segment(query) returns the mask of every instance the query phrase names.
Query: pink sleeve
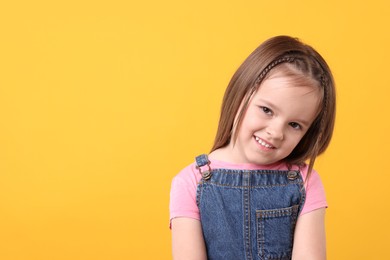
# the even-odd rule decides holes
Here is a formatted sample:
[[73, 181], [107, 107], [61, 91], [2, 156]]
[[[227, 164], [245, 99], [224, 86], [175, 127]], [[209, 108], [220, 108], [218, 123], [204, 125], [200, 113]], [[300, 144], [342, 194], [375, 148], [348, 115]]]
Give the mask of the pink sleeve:
[[200, 220], [200, 215], [198, 207], [196, 203], [196, 193], [198, 181], [200, 180], [200, 174], [196, 174], [197, 172], [193, 163], [191, 165], [185, 168], [176, 176], [174, 178], [171, 185], [170, 198], [170, 220], [177, 217], [187, 217], [196, 219]]
[[[305, 185], [306, 192], [306, 196], [305, 203], [301, 212], [300, 215], [302, 215], [317, 209], [322, 208], [327, 208], [328, 206], [327, 201], [326, 203], [325, 191], [322, 182], [318, 173], [314, 170], [313, 170], [311, 175], [308, 181]], [[306, 168], [302, 171], [304, 179], [306, 179], [307, 169], [307, 165]]]

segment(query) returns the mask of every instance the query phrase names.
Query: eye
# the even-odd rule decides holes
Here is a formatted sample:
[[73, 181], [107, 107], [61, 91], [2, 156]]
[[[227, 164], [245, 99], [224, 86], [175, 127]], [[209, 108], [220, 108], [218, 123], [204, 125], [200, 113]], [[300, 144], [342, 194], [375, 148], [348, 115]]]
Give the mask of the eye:
[[302, 129], [301, 125], [295, 122], [292, 122], [288, 124], [294, 129], [295, 129], [299, 130]]
[[265, 107], [261, 106], [260, 108], [264, 113], [268, 115], [272, 115], [273, 114], [272, 110], [267, 107]]

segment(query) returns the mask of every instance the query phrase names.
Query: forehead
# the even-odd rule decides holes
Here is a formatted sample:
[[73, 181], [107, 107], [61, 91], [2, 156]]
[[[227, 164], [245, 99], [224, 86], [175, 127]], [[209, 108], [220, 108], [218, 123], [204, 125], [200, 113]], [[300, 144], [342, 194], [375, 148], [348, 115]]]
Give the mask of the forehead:
[[[311, 77], [302, 73], [292, 66], [293, 65], [283, 64], [271, 70], [261, 83], [257, 92], [264, 92], [265, 89], [269, 90], [271, 86], [273, 90], [279, 90], [283, 88], [297, 88], [292, 92], [302, 93], [307, 94], [312, 93], [318, 97], [320, 102], [323, 97], [323, 90], [320, 86], [320, 83]], [[296, 95], [292, 95], [292, 98], [296, 98]]]
[[254, 96], [267, 98], [265, 97], [269, 96], [276, 99], [283, 99], [285, 100], [294, 99], [298, 101], [300, 99], [315, 99], [319, 101], [321, 94], [320, 89], [316, 86], [303, 82], [299, 82], [294, 78], [283, 76], [284, 75], [279, 76], [275, 75], [264, 80], [259, 87]]

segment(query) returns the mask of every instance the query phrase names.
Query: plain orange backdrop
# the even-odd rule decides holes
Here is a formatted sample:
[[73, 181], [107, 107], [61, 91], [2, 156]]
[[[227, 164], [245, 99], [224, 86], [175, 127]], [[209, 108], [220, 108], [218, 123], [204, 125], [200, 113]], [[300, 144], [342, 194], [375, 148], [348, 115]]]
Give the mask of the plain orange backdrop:
[[0, 2], [0, 260], [171, 259], [170, 232], [168, 226], [168, 204], [171, 179], [198, 154], [209, 151], [215, 134], [223, 92], [234, 71], [256, 46], [271, 36], [285, 34], [298, 37], [316, 48], [328, 61], [334, 73], [337, 85], [338, 111], [334, 139], [327, 153], [319, 158], [315, 168], [320, 174], [325, 185], [329, 204], [327, 222], [328, 259], [388, 259], [390, 179], [388, 172], [389, 140], [389, 88], [390, 4], [386, 1], [286, 1], [220, 1], [181, 1], [175, 0], [153, 1], [67, 1], [22, 0]]

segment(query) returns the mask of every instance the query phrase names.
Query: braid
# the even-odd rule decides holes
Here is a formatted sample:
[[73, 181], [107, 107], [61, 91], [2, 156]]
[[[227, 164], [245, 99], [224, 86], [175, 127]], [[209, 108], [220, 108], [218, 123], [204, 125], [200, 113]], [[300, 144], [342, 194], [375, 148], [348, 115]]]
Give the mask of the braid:
[[323, 72], [320, 78], [320, 83], [322, 87], [324, 92], [323, 95], [323, 110], [322, 117], [320, 123], [320, 131], [318, 139], [318, 142], [320, 142], [322, 138], [323, 134], [323, 128], [325, 124], [325, 120], [328, 109], [327, 84], [327, 80]]
[[255, 85], [259, 85], [264, 78], [268, 73], [269, 71], [278, 65], [282, 63], [288, 62], [290, 63], [292, 62], [297, 58], [289, 56], [285, 56], [273, 61], [266, 67], [265, 67], [257, 78], [255, 84]]

